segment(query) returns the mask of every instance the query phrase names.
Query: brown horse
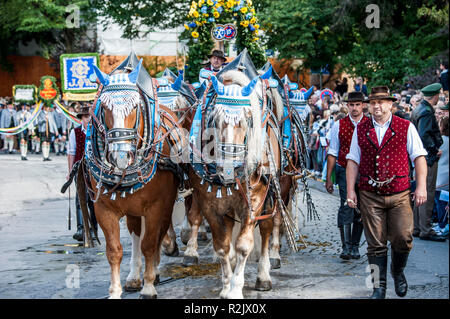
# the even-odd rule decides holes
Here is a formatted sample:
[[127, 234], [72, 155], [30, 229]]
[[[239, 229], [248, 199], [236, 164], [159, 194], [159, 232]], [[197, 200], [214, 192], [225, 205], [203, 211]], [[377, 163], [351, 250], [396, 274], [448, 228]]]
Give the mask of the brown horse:
[[[263, 212], [272, 212], [274, 204], [269, 194], [272, 178], [278, 178], [277, 173], [280, 167], [280, 150], [278, 142], [277, 130], [273, 130], [273, 118], [267, 118], [267, 123], [263, 123], [262, 118], [265, 110], [261, 111], [258, 95], [262, 96], [262, 85], [258, 77], [251, 81], [240, 71], [229, 71], [223, 74], [224, 85], [212, 76], [211, 80], [218, 95], [211, 110], [203, 114], [205, 118], [204, 127], [212, 128], [212, 137], [213, 151], [216, 162], [216, 173], [201, 176], [196, 165], [192, 164], [189, 170], [189, 178], [193, 191], [193, 204], [190, 214], [196, 209], [195, 215], [203, 214], [211, 227], [214, 249], [221, 263], [223, 288], [220, 294], [221, 298], [243, 298], [244, 272], [246, 261], [254, 245], [253, 232], [257, 221]], [[261, 256], [259, 262], [256, 289], [267, 290], [272, 287], [269, 272], [270, 267], [268, 247], [271, 230], [266, 223], [261, 223], [260, 230], [262, 239]], [[231, 145], [234, 159], [244, 159], [243, 169], [236, 168], [230, 177], [224, 160]], [[240, 232], [234, 244], [232, 238], [232, 231], [236, 218], [240, 223]], [[226, 103], [231, 100], [236, 100], [236, 92], [240, 107], [230, 109]], [[201, 166], [206, 163], [209, 150], [201, 155]], [[226, 183], [220, 184], [213, 182], [218, 178]], [[206, 136], [208, 130], [202, 130], [202, 135]], [[227, 187], [234, 184], [234, 191]], [[227, 195], [222, 197], [222, 187], [224, 194], [226, 189]], [[211, 180], [204, 183], [203, 177]], [[194, 145], [194, 153], [199, 149]], [[241, 157], [245, 148], [245, 157]], [[268, 161], [268, 153], [272, 161]]]
[[[111, 284], [109, 290], [110, 298], [120, 298], [122, 291], [120, 279], [120, 265], [123, 253], [120, 241], [120, 232], [119, 221], [123, 216], [127, 216], [127, 225], [132, 238], [131, 272], [127, 278], [125, 289], [141, 289], [141, 252], [145, 258], [144, 284], [140, 292], [142, 298], [156, 298], [157, 294], [154, 285], [159, 265], [161, 243], [166, 235], [171, 222], [172, 212], [180, 180], [172, 170], [168, 158], [171, 146], [170, 141], [178, 131], [172, 130], [176, 122], [176, 116], [168, 109], [158, 105], [157, 101], [156, 84], [141, 66], [142, 59], [130, 74], [125, 70], [117, 70], [111, 75], [107, 75], [96, 68], [96, 74], [102, 85], [97, 105], [97, 110], [91, 123], [93, 135], [86, 145], [89, 188], [96, 193], [95, 209], [97, 220], [106, 238], [106, 253], [111, 269]], [[99, 139], [104, 148], [103, 156], [96, 155], [93, 146]], [[138, 82], [138, 77], [151, 80], [144, 83]], [[147, 89], [144, 93], [143, 86]], [[148, 96], [149, 90], [152, 96]]]

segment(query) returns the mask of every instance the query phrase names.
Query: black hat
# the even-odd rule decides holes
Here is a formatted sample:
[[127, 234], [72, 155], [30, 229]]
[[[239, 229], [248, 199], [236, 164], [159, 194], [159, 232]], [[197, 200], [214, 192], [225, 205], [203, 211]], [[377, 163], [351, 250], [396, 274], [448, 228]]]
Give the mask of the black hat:
[[347, 98], [343, 101], [346, 102], [366, 102], [366, 99], [363, 93], [358, 91], [352, 91], [354, 92], [349, 92]]
[[90, 108], [87, 106], [82, 106], [76, 116], [77, 116], [77, 118], [81, 119], [83, 115], [88, 115], [90, 114], [89, 111]]
[[368, 99], [371, 100], [379, 100], [384, 99], [393, 101], [397, 101], [397, 98], [392, 96], [391, 95], [388, 87], [386, 86], [376, 86], [378, 87], [373, 87], [370, 94]]
[[224, 52], [223, 52], [220, 50], [213, 50], [211, 54], [207, 56], [209, 57], [207, 58], [211, 58], [213, 56], [219, 57], [220, 58], [224, 60], [222, 61], [226, 61], [226, 56], [225, 58]]

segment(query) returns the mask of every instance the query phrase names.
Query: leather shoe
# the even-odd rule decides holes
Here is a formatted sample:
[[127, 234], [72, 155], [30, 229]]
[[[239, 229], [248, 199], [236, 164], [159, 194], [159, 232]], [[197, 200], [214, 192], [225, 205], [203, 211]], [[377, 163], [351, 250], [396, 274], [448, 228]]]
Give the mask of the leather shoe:
[[399, 253], [392, 250], [391, 255], [392, 259], [391, 264], [391, 274], [394, 280], [395, 290], [396, 294], [400, 297], [404, 297], [407, 293], [408, 285], [404, 274], [404, 270], [406, 266], [409, 253]]
[[444, 242], [446, 241], [446, 237], [441, 236], [433, 234], [429, 234], [431, 235], [423, 236], [418, 237], [422, 240], [434, 241], [439, 242]]
[[73, 239], [77, 240], [78, 241], [83, 241], [83, 236], [84, 236], [83, 232], [83, 228], [81, 227], [82, 228], [78, 228], [76, 233], [73, 235]]

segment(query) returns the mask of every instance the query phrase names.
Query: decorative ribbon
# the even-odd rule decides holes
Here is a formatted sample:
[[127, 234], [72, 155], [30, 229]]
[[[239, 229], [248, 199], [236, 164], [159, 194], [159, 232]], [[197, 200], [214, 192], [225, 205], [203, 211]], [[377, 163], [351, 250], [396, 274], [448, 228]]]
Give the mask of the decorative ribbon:
[[28, 121], [24, 122], [18, 126], [11, 128], [0, 128], [0, 134], [8, 135], [15, 135], [20, 133], [27, 129], [36, 119], [40, 113], [42, 109], [43, 103], [41, 100], [37, 105], [31, 116]]
[[81, 123], [82, 121], [76, 117], [76, 115], [67, 110], [59, 101], [55, 100], [54, 103], [62, 112], [64, 116], [72, 122], [72, 123], [81, 125]]

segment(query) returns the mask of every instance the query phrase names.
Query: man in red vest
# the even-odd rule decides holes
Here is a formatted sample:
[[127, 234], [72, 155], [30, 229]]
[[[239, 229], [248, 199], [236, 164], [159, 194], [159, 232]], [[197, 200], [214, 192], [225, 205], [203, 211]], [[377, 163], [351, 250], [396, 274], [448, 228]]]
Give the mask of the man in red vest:
[[387, 86], [373, 87], [369, 99], [369, 110], [373, 118], [357, 126], [354, 131], [349, 153], [347, 157], [347, 201], [349, 206], [355, 208], [358, 202], [355, 185], [359, 172], [359, 193], [361, 204], [361, 211], [365, 235], [368, 245], [367, 255], [372, 274], [373, 290], [372, 299], [384, 299], [386, 294], [387, 252], [387, 239], [391, 244], [391, 274], [394, 280], [396, 294], [402, 297], [406, 295], [408, 286], [403, 271], [406, 265], [408, 256], [412, 246], [413, 215], [411, 205], [409, 171], [409, 159], [415, 165], [417, 187], [413, 196], [416, 205], [420, 206], [427, 201], [426, 181], [427, 169], [425, 157], [427, 153], [414, 125], [408, 121], [391, 114], [391, 109], [395, 98], [391, 96]]
[[347, 162], [346, 156], [350, 150], [350, 146], [354, 129], [358, 124], [370, 119], [363, 114], [363, 105], [366, 101], [363, 93], [354, 91], [349, 93], [346, 99], [349, 115], [334, 123], [330, 133], [331, 139], [327, 157], [327, 177], [325, 187], [330, 194], [333, 193], [333, 184], [331, 177], [334, 169], [336, 178], [336, 182], [339, 186], [339, 193], [341, 201], [338, 213], [338, 226], [340, 230], [342, 245], [342, 251], [340, 258], [347, 260], [360, 258], [359, 250], [359, 246], [363, 228], [360, 214], [353, 209], [346, 205], [347, 195], [346, 170]]
[[[72, 170], [73, 165], [77, 162], [82, 159], [84, 155], [86, 134], [87, 126], [90, 120], [89, 107], [83, 106], [77, 114], [77, 116], [82, 122], [81, 126], [74, 128], [70, 133], [69, 139], [68, 156], [68, 161], [69, 175]], [[79, 241], [83, 241], [83, 224], [82, 213], [78, 195], [77, 193], [76, 200], [77, 226], [77, 232], [73, 236], [73, 238]], [[97, 223], [94, 210], [94, 205], [88, 194], [86, 192], [86, 196], [91, 218], [92, 224], [97, 230]]]

